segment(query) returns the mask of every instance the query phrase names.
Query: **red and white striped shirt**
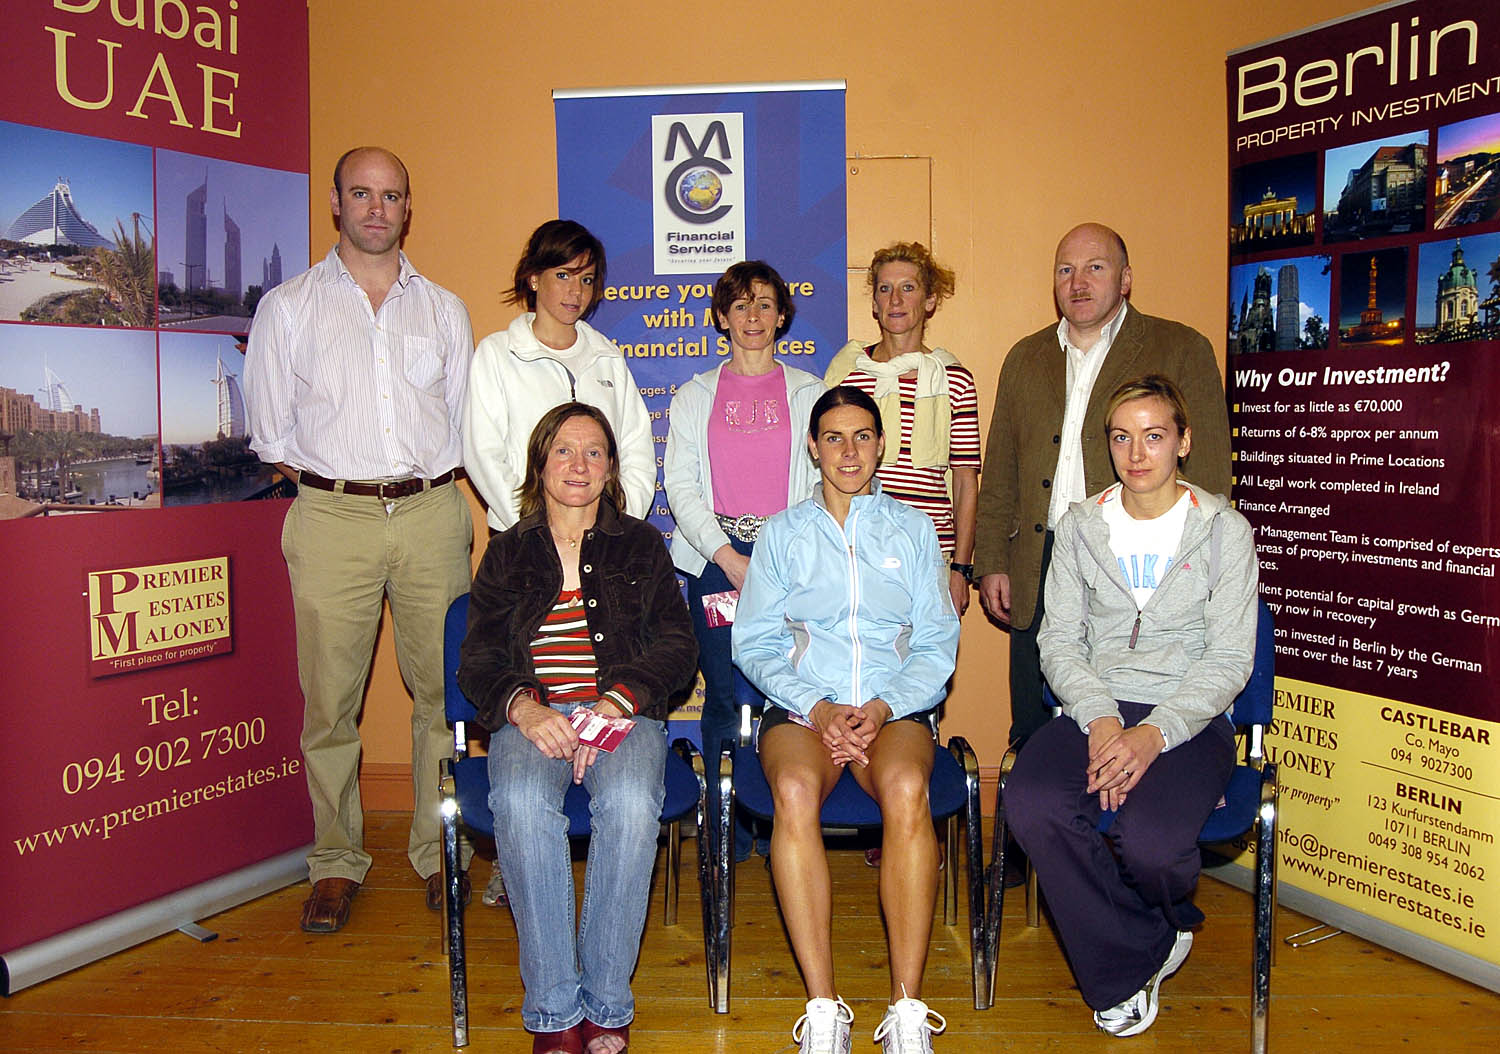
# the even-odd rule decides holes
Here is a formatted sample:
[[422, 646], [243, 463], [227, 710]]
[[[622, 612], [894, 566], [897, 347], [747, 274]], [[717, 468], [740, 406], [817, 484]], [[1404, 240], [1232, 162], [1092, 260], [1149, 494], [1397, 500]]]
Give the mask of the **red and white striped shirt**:
[[598, 663], [590, 641], [581, 590], [563, 590], [538, 628], [530, 647], [536, 677], [544, 689], [549, 705], [581, 704], [590, 706], [603, 697], [614, 703], [627, 715], [635, 713], [634, 698], [621, 686], [615, 686], [601, 695], [598, 686]]
[[[951, 412], [948, 467], [916, 468], [911, 464], [910, 441], [915, 410], [916, 373], [900, 377], [900, 452], [896, 461], [881, 466], [876, 472], [885, 493], [907, 505], [927, 513], [933, 520], [943, 552], [951, 557], [956, 541], [952, 503], [948, 492], [947, 473], [952, 468], [980, 469], [981, 459], [975, 379], [965, 366], [954, 364], [945, 367]], [[857, 368], [841, 382], [858, 388], [873, 396], [877, 378]]]

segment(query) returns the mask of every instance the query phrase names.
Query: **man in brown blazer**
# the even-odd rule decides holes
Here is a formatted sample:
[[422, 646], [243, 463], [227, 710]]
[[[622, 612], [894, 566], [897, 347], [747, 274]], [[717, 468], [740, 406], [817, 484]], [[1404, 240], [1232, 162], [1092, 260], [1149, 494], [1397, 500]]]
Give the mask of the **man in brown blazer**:
[[1055, 298], [1062, 320], [1018, 341], [1003, 363], [986, 449], [978, 503], [978, 528], [974, 560], [981, 601], [989, 615], [1011, 629], [1012, 743], [1021, 743], [1050, 717], [1042, 701], [1042, 682], [1036, 636], [1044, 610], [1043, 591], [1055, 524], [1070, 504], [1113, 484], [1114, 475], [1105, 437], [1104, 407], [1112, 392], [1125, 381], [1156, 372], [1174, 380], [1185, 396], [1194, 443], [1183, 476], [1214, 493], [1228, 494], [1230, 486], [1229, 429], [1222, 381], [1212, 346], [1204, 336], [1182, 324], [1144, 314], [1125, 303], [1133, 281], [1125, 244], [1117, 233], [1101, 224], [1085, 223], [1066, 234], [1057, 247], [1054, 271]]

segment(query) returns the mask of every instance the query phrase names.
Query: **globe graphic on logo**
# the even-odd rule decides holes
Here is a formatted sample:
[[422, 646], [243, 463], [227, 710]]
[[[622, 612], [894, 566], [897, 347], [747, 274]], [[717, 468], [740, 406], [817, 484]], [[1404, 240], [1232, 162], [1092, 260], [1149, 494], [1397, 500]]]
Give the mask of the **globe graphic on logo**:
[[723, 185], [717, 173], [706, 167], [695, 167], [686, 172], [678, 183], [677, 192], [679, 200], [689, 210], [700, 214], [709, 212], [717, 206], [723, 194]]

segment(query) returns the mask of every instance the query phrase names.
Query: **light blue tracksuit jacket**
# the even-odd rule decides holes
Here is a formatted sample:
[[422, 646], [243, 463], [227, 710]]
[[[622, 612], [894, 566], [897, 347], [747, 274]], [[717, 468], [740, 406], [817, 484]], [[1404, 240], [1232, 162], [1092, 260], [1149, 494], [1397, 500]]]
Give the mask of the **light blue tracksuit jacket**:
[[946, 683], [954, 669], [960, 627], [948, 589], [949, 572], [929, 516], [880, 493], [877, 479], [871, 495], [855, 497], [842, 529], [824, 503], [821, 491], [770, 519], [759, 535], [739, 602], [732, 633], [734, 660], [772, 703], [805, 717], [820, 700], [860, 706], [876, 698], [884, 700], [895, 718], [933, 708], [944, 698]]

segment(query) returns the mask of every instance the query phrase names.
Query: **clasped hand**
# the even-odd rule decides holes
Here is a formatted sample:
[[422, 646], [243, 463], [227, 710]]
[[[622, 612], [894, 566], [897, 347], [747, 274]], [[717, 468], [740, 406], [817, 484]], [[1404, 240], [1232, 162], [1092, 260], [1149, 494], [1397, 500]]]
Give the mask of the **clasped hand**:
[[1088, 793], [1098, 793], [1101, 810], [1114, 811], [1124, 805], [1128, 792], [1138, 785], [1145, 772], [1160, 754], [1165, 744], [1161, 731], [1154, 726], [1142, 724], [1124, 730], [1118, 718], [1107, 717], [1094, 719], [1089, 726]]
[[852, 761], [862, 766], [868, 765], [867, 750], [884, 724], [890, 719], [891, 711], [888, 705], [878, 697], [859, 707], [822, 700], [813, 707], [809, 717], [818, 730], [834, 764], [841, 767]]
[[[598, 748], [582, 743], [569, 718], [532, 696], [522, 696], [513, 703], [510, 710], [510, 722], [549, 759], [571, 760], [573, 767], [573, 783], [581, 783], [585, 773], [598, 757]], [[622, 716], [612, 704], [601, 700], [588, 709], [607, 717]]]

